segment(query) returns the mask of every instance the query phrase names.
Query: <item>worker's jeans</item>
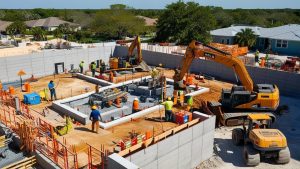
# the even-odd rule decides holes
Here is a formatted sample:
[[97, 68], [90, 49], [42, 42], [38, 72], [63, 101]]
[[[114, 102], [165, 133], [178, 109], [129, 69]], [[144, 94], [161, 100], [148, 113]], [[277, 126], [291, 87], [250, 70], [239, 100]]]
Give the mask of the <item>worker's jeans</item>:
[[53, 95], [56, 101], [57, 100], [56, 93], [55, 89], [53, 88], [54, 89], [50, 89], [51, 100], [53, 100]]
[[83, 67], [80, 67], [80, 72], [82, 75], [83, 71]]
[[166, 121], [172, 122], [173, 118], [172, 120], [172, 112], [173, 114], [172, 110], [165, 110], [165, 121]]
[[99, 120], [92, 120], [92, 129], [93, 133], [95, 129], [97, 134], [98, 133], [99, 127]]
[[95, 71], [97, 71], [93, 69], [91, 70], [92, 72], [92, 76], [95, 77]]

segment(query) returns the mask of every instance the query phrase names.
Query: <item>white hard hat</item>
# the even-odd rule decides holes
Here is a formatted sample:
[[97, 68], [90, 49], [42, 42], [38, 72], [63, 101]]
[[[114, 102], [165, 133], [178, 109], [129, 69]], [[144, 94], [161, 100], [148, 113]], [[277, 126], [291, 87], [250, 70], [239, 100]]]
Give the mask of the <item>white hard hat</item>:
[[138, 100], [137, 96], [136, 98], [133, 99], [137, 101], [138, 101]]

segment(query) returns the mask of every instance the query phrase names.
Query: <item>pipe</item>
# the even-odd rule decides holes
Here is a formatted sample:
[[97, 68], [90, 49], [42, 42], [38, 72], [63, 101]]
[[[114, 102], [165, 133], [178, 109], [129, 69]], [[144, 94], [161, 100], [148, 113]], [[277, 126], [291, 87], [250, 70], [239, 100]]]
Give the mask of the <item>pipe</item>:
[[112, 127], [115, 126], [131, 121], [131, 119], [136, 119], [151, 113], [155, 111], [162, 110], [164, 110], [164, 106], [162, 105], [157, 105], [155, 106], [138, 112], [121, 118], [107, 123], [99, 122], [100, 123], [100, 127], [103, 129], [107, 129]]
[[209, 92], [211, 90], [208, 88], [201, 87], [199, 90], [192, 92], [188, 94], [185, 95], [187, 96], [194, 96]]

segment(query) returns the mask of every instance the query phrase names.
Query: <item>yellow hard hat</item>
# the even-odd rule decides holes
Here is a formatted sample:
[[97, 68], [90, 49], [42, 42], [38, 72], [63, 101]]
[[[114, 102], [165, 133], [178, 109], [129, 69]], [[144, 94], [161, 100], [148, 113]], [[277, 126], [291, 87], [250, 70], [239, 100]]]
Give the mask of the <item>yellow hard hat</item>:
[[95, 106], [92, 106], [92, 109], [95, 110], [97, 109], [97, 106], [93, 105]]
[[171, 101], [171, 97], [168, 97], [168, 100]]

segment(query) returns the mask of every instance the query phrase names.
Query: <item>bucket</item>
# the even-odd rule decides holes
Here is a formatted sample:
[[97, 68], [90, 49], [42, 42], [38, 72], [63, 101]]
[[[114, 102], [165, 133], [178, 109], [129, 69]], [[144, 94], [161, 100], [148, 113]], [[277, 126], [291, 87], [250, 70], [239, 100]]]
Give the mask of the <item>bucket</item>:
[[9, 86], [9, 92], [12, 96], [13, 95], [15, 94], [15, 90], [13, 86]]
[[31, 91], [31, 87], [29, 83], [27, 82], [24, 84], [25, 92], [30, 92]]

